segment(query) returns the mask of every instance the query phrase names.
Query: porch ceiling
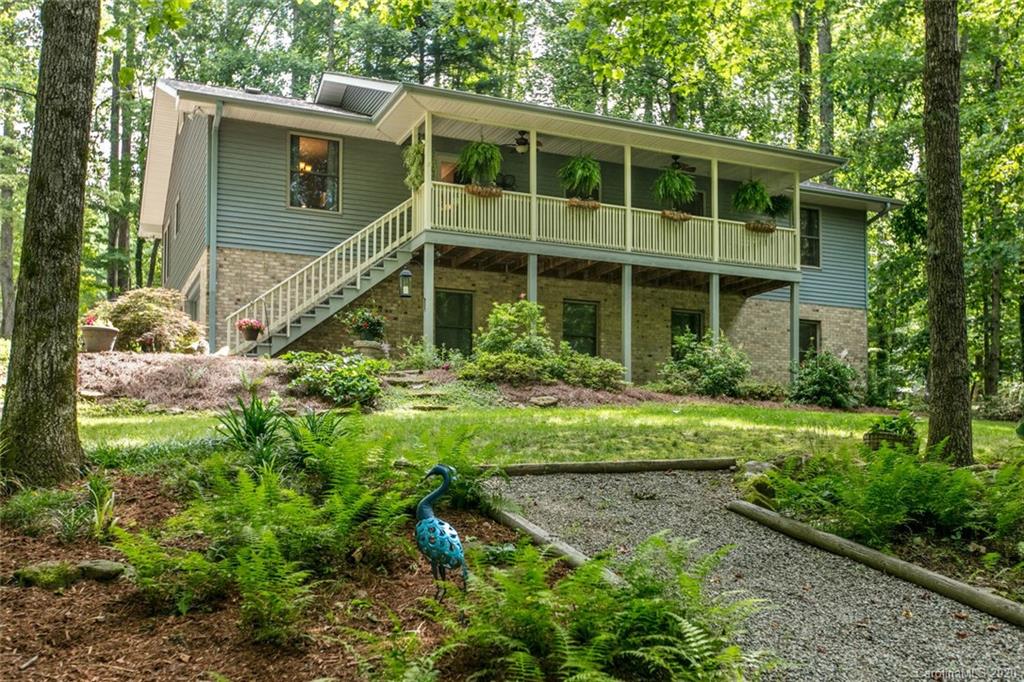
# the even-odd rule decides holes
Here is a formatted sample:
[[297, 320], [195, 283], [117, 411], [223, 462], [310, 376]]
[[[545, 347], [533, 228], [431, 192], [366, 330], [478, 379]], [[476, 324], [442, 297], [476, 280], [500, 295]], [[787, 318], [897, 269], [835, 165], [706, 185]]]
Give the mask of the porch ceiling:
[[[527, 272], [527, 254], [453, 245], [437, 245], [435, 252], [436, 265], [440, 267], [512, 274], [525, 276]], [[621, 264], [594, 260], [540, 256], [538, 260], [538, 276], [543, 277], [612, 283], [621, 282]], [[709, 287], [709, 273], [643, 266], [636, 265], [634, 269], [634, 286], [690, 290], [707, 292]], [[789, 284], [782, 281], [758, 278], [723, 275], [720, 280], [720, 291], [724, 294], [733, 294], [747, 297], [773, 290]]]

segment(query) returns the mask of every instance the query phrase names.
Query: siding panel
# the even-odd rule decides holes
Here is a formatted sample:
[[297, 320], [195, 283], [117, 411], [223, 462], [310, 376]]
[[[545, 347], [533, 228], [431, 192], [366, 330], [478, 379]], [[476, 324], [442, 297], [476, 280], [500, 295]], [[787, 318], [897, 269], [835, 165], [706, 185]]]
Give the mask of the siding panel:
[[400, 147], [390, 143], [350, 137], [341, 140], [341, 204], [339, 212], [288, 208], [288, 129], [226, 119], [221, 123], [218, 193], [218, 244], [226, 247], [269, 250], [295, 254], [317, 255], [331, 248], [407, 198], [409, 194], [402, 181], [404, 174]]
[[[187, 283], [187, 279], [197, 264], [205, 247], [206, 236], [208, 133], [209, 117], [197, 115], [186, 119], [178, 135], [169, 183], [169, 189], [164, 221], [164, 284], [171, 288], [182, 289]], [[175, 201], [179, 202], [176, 229], [168, 230], [168, 221], [174, 220]]]

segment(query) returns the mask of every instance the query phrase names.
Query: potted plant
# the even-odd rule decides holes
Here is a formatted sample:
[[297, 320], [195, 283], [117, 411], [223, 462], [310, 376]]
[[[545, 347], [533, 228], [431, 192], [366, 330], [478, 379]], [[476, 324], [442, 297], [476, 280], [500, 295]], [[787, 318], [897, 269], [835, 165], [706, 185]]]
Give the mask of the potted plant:
[[373, 310], [365, 307], [361, 307], [346, 315], [345, 320], [351, 333], [359, 338], [353, 342], [353, 347], [366, 357], [371, 358], [382, 358], [385, 354], [382, 342], [384, 336], [385, 318]]
[[[766, 215], [772, 211], [772, 200], [765, 187], [759, 180], [751, 180], [741, 184], [733, 195], [732, 200], [733, 206], [737, 211]], [[748, 230], [767, 233], [774, 232], [776, 228], [774, 221], [759, 219], [754, 219], [746, 221], [745, 226]]]
[[787, 216], [791, 211], [793, 203], [792, 198], [783, 194], [779, 194], [771, 197], [771, 206], [767, 214], [777, 221], [780, 216]]
[[654, 197], [663, 205], [662, 216], [667, 219], [677, 221], [687, 221], [693, 217], [682, 209], [696, 197], [696, 187], [693, 178], [675, 163], [664, 169], [655, 181], [652, 190]]
[[424, 183], [424, 164], [425, 146], [422, 141], [418, 140], [413, 142], [404, 148], [402, 153], [402, 157], [406, 172], [404, 179], [404, 183], [410, 191], [414, 192]]
[[496, 197], [502, 194], [501, 188], [496, 185], [495, 181], [501, 169], [502, 160], [501, 151], [497, 145], [482, 140], [467, 144], [461, 151], [456, 165], [458, 173], [470, 181], [464, 188], [468, 193], [484, 197]]
[[260, 334], [267, 328], [261, 320], [245, 318], [241, 319], [236, 322], [236, 329], [241, 332], [243, 338], [247, 341], [257, 341]]
[[896, 416], [883, 417], [875, 421], [863, 438], [865, 445], [872, 451], [877, 450], [885, 443], [902, 446], [906, 448], [910, 453], [916, 454], [918, 450], [918, 438], [915, 426], [917, 421], [909, 412], [905, 411]]
[[82, 334], [85, 352], [104, 352], [113, 350], [118, 334], [120, 330], [105, 320], [100, 319], [95, 315], [91, 314], [85, 316], [83, 320]]
[[558, 177], [563, 188], [569, 197], [568, 205], [591, 209], [598, 209], [601, 203], [593, 198], [593, 194], [601, 186], [601, 168], [599, 162], [589, 155], [580, 155], [569, 159], [558, 171]]

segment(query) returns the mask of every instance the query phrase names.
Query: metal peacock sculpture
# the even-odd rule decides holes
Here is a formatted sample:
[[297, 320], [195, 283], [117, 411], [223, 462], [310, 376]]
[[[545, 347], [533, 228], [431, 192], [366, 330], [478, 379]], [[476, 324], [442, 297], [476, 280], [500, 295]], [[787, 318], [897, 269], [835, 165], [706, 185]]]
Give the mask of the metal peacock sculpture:
[[[442, 478], [441, 485], [421, 500], [416, 509], [417, 523], [415, 531], [418, 548], [430, 561], [433, 579], [442, 581], [447, 579], [447, 570], [461, 568], [464, 590], [468, 573], [463, 549], [458, 533], [451, 525], [435, 516], [432, 505], [448, 492], [453, 478], [454, 469], [442, 464], [437, 464], [426, 473], [423, 480], [439, 474]], [[443, 597], [444, 589], [439, 587], [438, 598]]]

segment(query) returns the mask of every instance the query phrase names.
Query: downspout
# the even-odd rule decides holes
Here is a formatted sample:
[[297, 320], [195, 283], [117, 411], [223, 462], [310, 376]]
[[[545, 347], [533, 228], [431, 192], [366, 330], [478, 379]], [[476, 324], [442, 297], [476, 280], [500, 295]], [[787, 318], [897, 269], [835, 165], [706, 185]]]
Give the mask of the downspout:
[[207, 243], [209, 272], [207, 288], [208, 306], [208, 346], [214, 351], [218, 348], [216, 339], [217, 327], [217, 227], [217, 191], [219, 142], [219, 131], [222, 115], [223, 101], [217, 100], [213, 123], [208, 134], [207, 195], [207, 230], [206, 239]]
[[885, 202], [883, 210], [877, 213], [865, 222], [867, 227], [874, 223], [874, 222], [890, 213], [892, 207], [891, 202]]

